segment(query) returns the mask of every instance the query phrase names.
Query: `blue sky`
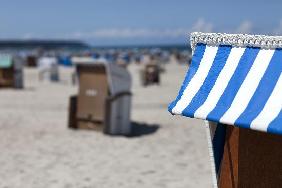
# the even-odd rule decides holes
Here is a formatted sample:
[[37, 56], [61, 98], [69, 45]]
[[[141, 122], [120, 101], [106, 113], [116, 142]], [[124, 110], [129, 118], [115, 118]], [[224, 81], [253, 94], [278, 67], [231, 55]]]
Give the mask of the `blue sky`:
[[1, 0], [0, 9], [0, 39], [14, 38], [21, 39], [33, 38], [78, 39], [83, 40], [94, 45], [162, 44], [187, 44], [188, 34], [193, 31], [214, 32], [269, 34], [282, 34], [282, 3], [278, 0], [271, 0], [265, 1], [259, 0], [253, 1], [239, 0], [235, 1], [225, 0], [212, 1], [204, 0], [196, 0], [192, 1], [184, 0], [97, 0], [81, 0], [77, 1], [65, 0], [50, 0], [46, 1], [40, 0]]

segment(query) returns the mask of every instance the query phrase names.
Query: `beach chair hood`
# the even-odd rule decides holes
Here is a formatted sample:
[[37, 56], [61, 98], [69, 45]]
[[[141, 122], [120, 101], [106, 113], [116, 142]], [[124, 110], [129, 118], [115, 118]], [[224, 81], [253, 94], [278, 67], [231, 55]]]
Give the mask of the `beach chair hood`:
[[8, 68], [12, 67], [13, 62], [12, 61], [12, 56], [8, 54], [0, 54], [0, 68]]
[[176, 99], [169, 105], [168, 109], [173, 114], [182, 115], [187, 117], [198, 118], [215, 122], [277, 134], [282, 134], [282, 41], [282, 37], [272, 36], [253, 35], [231, 34], [199, 33], [191, 33], [191, 45], [193, 52], [192, 62]]
[[80, 66], [78, 65], [83, 65], [91, 67], [105, 67], [106, 72], [108, 80], [110, 94], [113, 95], [119, 94], [125, 92], [129, 92], [131, 88], [131, 77], [129, 73], [126, 69], [119, 66], [115, 64], [107, 62], [105, 59], [95, 59], [91, 57], [73, 57], [71, 62], [75, 65]]

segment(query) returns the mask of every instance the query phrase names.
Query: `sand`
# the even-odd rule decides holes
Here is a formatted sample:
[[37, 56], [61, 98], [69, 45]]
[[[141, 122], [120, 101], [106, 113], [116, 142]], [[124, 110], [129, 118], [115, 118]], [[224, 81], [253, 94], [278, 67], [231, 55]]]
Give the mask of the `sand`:
[[166, 66], [166, 72], [161, 75], [161, 86], [151, 86], [144, 88], [140, 85], [137, 65], [130, 65], [129, 69], [133, 76], [133, 83], [132, 120], [134, 124], [134, 135], [130, 137], [113, 137], [104, 135], [100, 132], [80, 130], [76, 131], [67, 128], [68, 104], [69, 96], [78, 92], [76, 87], [71, 85], [72, 68], [60, 68], [61, 79], [60, 83], [39, 82], [37, 69], [25, 69], [25, 90], [0, 89], [0, 187], [20, 188], [24, 187], [31, 188], [65, 188], [140, 188], [188, 188], [192, 187], [203, 188], [211, 187], [211, 171], [204, 125], [203, 121], [170, 115], [167, 111], [167, 104], [174, 99], [186, 72], [188, 66], [171, 63]]

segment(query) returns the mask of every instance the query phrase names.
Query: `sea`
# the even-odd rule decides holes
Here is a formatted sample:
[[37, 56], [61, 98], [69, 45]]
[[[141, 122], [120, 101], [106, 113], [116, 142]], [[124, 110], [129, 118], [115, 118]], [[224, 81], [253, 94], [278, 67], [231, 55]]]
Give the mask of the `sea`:
[[191, 51], [191, 47], [188, 45], [183, 45], [173, 44], [171, 45], [133, 45], [115, 46], [97, 46], [91, 47], [95, 50], [103, 50], [112, 49], [117, 50], [115, 49], [125, 50], [129, 50], [136, 49], [140, 50], [145, 49], [158, 49], [166, 51]]

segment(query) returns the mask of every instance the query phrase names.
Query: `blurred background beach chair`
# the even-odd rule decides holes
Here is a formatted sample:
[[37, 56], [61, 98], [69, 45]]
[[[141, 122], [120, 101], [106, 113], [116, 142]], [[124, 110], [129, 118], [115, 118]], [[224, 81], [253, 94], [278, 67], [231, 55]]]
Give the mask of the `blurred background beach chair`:
[[0, 54], [0, 87], [8, 87], [12, 88], [21, 89], [24, 87], [23, 80], [24, 80], [23, 75], [23, 64], [22, 60], [18, 57], [13, 56], [9, 54]]
[[130, 110], [131, 112], [131, 94], [130, 90], [131, 86], [131, 77], [126, 69], [117, 65], [102, 61], [96, 60], [90, 57], [74, 57], [71, 61], [75, 64], [78, 76], [79, 84], [79, 92], [77, 97], [73, 96], [70, 98], [69, 127], [74, 128], [99, 130], [107, 134], [116, 135], [130, 135], [131, 131]]

